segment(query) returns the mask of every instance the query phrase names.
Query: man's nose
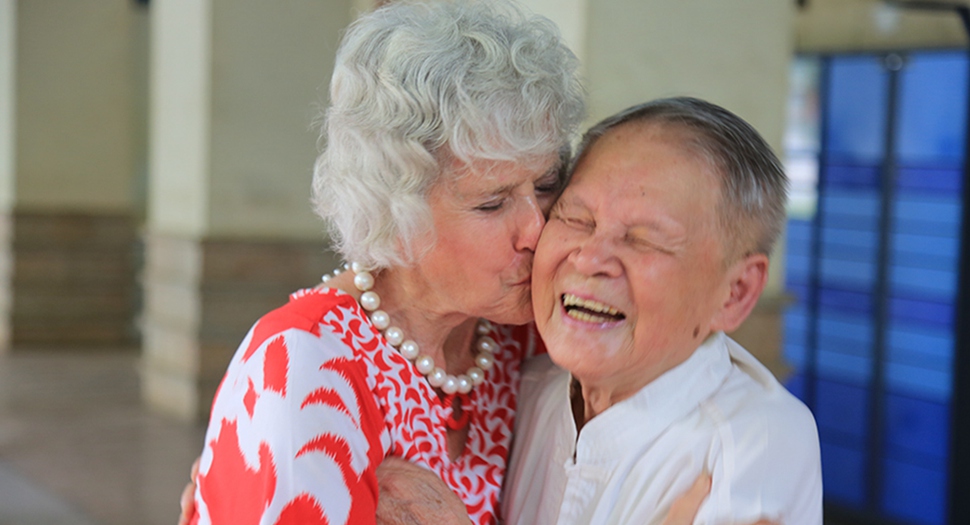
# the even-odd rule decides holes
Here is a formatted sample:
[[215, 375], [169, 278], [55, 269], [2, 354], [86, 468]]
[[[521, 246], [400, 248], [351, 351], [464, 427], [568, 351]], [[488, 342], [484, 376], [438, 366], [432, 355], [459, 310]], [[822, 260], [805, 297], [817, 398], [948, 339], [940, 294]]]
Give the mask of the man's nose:
[[569, 258], [579, 272], [589, 276], [603, 276], [614, 277], [620, 273], [621, 267], [615, 253], [614, 243], [604, 235], [594, 233], [581, 241], [577, 247], [571, 252]]

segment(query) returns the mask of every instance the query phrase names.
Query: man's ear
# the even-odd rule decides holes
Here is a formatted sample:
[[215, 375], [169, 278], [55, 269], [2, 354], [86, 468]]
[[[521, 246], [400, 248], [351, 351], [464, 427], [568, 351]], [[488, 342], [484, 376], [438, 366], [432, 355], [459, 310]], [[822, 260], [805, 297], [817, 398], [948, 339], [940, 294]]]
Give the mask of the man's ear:
[[727, 332], [731, 332], [738, 328], [752, 311], [767, 283], [768, 276], [769, 258], [763, 254], [752, 254], [734, 264], [727, 272], [727, 282], [730, 292], [727, 298], [713, 318], [712, 329]]

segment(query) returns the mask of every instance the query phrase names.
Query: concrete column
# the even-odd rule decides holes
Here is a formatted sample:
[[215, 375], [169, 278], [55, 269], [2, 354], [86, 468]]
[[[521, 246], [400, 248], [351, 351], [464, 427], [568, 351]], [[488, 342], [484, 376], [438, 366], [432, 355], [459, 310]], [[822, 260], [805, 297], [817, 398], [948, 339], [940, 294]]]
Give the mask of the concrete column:
[[[794, 48], [795, 3], [772, 0], [740, 0], [729, 2], [712, 2], [705, 0], [598, 0], [587, 4], [585, 47], [583, 53], [589, 98], [591, 123], [633, 104], [664, 96], [685, 95], [696, 96], [724, 106], [749, 121], [780, 154], [785, 123], [789, 68]], [[772, 261], [771, 280], [761, 302], [747, 323], [733, 335], [779, 376], [787, 370], [780, 356], [782, 326], [781, 314], [785, 305], [783, 257], [775, 256]]]
[[288, 292], [315, 284], [336, 262], [324, 243], [321, 224], [312, 214], [309, 203], [312, 164], [316, 153], [317, 131], [311, 127], [319, 106], [324, 105], [339, 34], [350, 21], [353, 1], [290, 0], [279, 2], [224, 0], [159, 0], [152, 2], [148, 212], [145, 230], [146, 262], [143, 284], [145, 303], [143, 318], [143, 395], [150, 406], [188, 420], [207, 415], [211, 398], [233, 352], [257, 317], [286, 301]]
[[83, 0], [63, 3], [0, 1], [0, 182], [0, 297], [1, 340], [4, 348], [50, 347], [70, 343], [71, 347], [134, 346], [136, 338], [132, 313], [135, 309], [136, 204], [131, 191], [137, 163], [138, 120], [134, 118], [137, 101], [133, 65], [137, 59], [133, 53], [140, 7], [127, 0]]
[[[0, 0], [0, 218], [9, 216], [12, 205], [15, 177], [15, 104], [16, 100], [15, 83], [16, 53], [16, 0]], [[10, 345], [11, 263], [9, 250], [0, 250], [0, 356], [9, 351]], [[0, 220], [0, 246], [8, 246], [10, 242], [9, 221]]]

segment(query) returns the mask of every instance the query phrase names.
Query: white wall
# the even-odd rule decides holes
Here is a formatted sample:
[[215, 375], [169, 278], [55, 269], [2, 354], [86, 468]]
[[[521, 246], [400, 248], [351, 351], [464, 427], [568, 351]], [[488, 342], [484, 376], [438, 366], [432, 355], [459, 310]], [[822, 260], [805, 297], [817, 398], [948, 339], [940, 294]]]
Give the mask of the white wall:
[[73, 0], [69, 2], [19, 2], [15, 18], [17, 26], [16, 104], [16, 206], [26, 209], [57, 209], [61, 211], [128, 211], [132, 203], [131, 184], [137, 140], [131, 45], [137, 6], [131, 0]]

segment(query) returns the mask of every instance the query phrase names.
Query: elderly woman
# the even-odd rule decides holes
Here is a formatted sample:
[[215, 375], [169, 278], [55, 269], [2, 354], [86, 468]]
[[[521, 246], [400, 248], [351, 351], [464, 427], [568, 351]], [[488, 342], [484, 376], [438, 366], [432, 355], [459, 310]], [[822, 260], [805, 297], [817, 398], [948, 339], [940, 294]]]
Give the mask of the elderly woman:
[[377, 468], [386, 457], [397, 456], [435, 472], [460, 497], [474, 523], [493, 523], [510, 444], [521, 360], [536, 349], [537, 338], [527, 324], [532, 318], [530, 284], [533, 254], [546, 215], [563, 184], [563, 155], [584, 112], [576, 59], [562, 43], [553, 24], [502, 2], [395, 2], [361, 18], [348, 29], [338, 52], [325, 128], [326, 147], [316, 163], [313, 186], [315, 211], [327, 222], [337, 249], [350, 263], [319, 287], [295, 292], [286, 305], [263, 316], [248, 333], [231, 362], [215, 398], [198, 473], [193, 523], [374, 523], [378, 493]]

